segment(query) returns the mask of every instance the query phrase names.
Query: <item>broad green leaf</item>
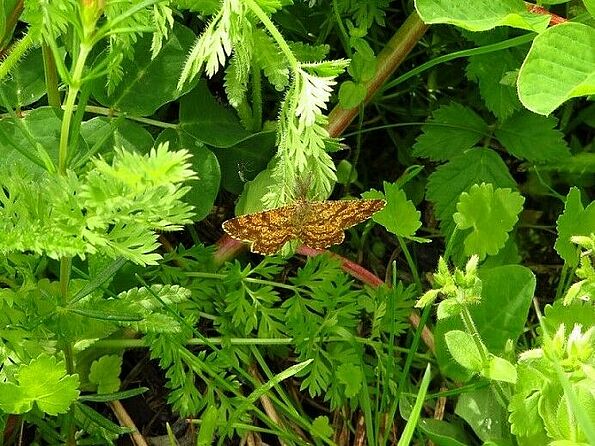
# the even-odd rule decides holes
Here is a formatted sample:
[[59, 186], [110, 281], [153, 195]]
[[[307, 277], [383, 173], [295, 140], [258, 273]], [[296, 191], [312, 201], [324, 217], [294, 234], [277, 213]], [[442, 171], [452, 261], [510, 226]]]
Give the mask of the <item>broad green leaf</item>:
[[219, 186], [221, 178], [221, 173], [218, 161], [215, 155], [201, 143], [187, 133], [172, 129], [165, 129], [158, 137], [156, 142], [157, 144], [165, 141], [169, 141], [170, 150], [187, 149], [192, 155], [190, 162], [192, 166], [192, 170], [196, 173], [198, 178], [187, 182], [191, 189], [183, 199], [194, 206], [193, 211], [195, 215], [194, 220], [199, 221], [209, 215], [219, 190]]
[[113, 93], [108, 98], [105, 86], [105, 78], [98, 78], [93, 83], [92, 89], [94, 97], [103, 105], [138, 116], [148, 116], [154, 114], [157, 109], [163, 105], [174, 100], [191, 89], [197, 82], [188, 82], [180, 93], [177, 89], [177, 82], [188, 53], [196, 37], [192, 31], [184, 26], [176, 23], [158, 55], [152, 60], [151, 56], [152, 35], [146, 32], [138, 41], [135, 47], [135, 51], [133, 60], [124, 59], [122, 63], [123, 77]]
[[459, 425], [454, 423], [450, 423], [446, 421], [428, 418], [421, 418], [418, 423], [418, 428], [434, 442], [434, 444], [441, 446], [467, 446], [472, 444], [472, 440], [465, 430]]
[[503, 120], [522, 107], [517, 95], [516, 88], [502, 81], [510, 73], [519, 69], [527, 50], [523, 47], [519, 48], [510, 48], [506, 50], [484, 54], [477, 55], [469, 57], [469, 62], [466, 71], [468, 78], [478, 83], [481, 95], [487, 107], [498, 119]]
[[492, 386], [469, 392], [462, 393], [458, 398], [455, 409], [455, 413], [467, 422], [482, 441], [506, 441], [511, 443], [512, 434], [510, 434], [509, 425], [507, 420], [508, 414], [507, 410], [496, 400]]
[[[482, 298], [479, 304], [469, 307], [471, 314], [483, 341], [490, 352], [497, 355], [502, 354], [508, 338], [514, 342], [523, 333], [529, 310], [534, 294], [536, 283], [534, 274], [527, 268], [517, 265], [507, 265], [499, 267], [479, 270], [479, 276], [482, 281]], [[469, 378], [469, 374], [453, 361], [442, 340], [445, 333], [451, 330], [460, 330], [464, 328], [459, 316], [440, 320], [436, 324], [435, 336], [436, 340], [436, 356], [442, 372], [455, 379], [465, 380]]]
[[137, 151], [144, 154], [148, 153], [154, 144], [153, 138], [147, 130], [136, 122], [126, 119], [119, 120], [102, 117], [97, 117], [81, 123], [81, 135], [85, 140], [89, 148], [94, 153], [105, 154], [110, 153], [113, 149], [122, 147], [128, 151]]
[[384, 194], [374, 190], [361, 194], [365, 198], [385, 198], [387, 202], [385, 208], [375, 214], [372, 218], [375, 222], [382, 225], [389, 231], [398, 236], [414, 240], [420, 242], [429, 242], [429, 240], [417, 237], [415, 237], [415, 233], [421, 226], [420, 218], [421, 214], [410, 200], [407, 200], [405, 193], [396, 183], [392, 183], [384, 182]]
[[549, 114], [567, 100], [574, 97], [595, 94], [595, 29], [584, 24], [568, 22], [552, 27], [535, 38], [529, 53], [520, 70], [518, 80], [518, 87], [519, 97], [524, 106], [533, 112], [545, 115]]
[[268, 192], [269, 188], [273, 183], [272, 176], [272, 168], [270, 167], [260, 172], [252, 181], [247, 182], [242, 193], [239, 198], [235, 208], [235, 215], [243, 215], [264, 210], [264, 205], [261, 198]]
[[341, 84], [339, 91], [339, 102], [341, 107], [347, 109], [355, 107], [362, 103], [366, 96], [367, 90], [364, 84], [360, 83], [356, 83], [352, 81], [346, 81]]
[[472, 147], [488, 134], [488, 127], [484, 120], [472, 110], [458, 103], [452, 103], [434, 110], [431, 117], [422, 127], [422, 133], [417, 139], [413, 149], [413, 155], [423, 157], [427, 157], [435, 161], [445, 161], [451, 159]]
[[229, 148], [243, 142], [247, 142], [250, 138], [254, 138], [263, 133], [275, 133], [271, 131], [266, 131], [252, 135], [241, 124], [234, 110], [226, 107], [217, 101], [210, 92], [205, 82], [201, 81], [196, 88], [180, 100], [180, 129], [188, 133], [203, 143], [216, 148]]
[[340, 382], [345, 385], [345, 397], [352, 398], [358, 394], [364, 381], [364, 377], [360, 366], [352, 363], [343, 363], [337, 369], [337, 377]]
[[517, 373], [514, 365], [505, 359], [498, 356], [491, 356], [487, 367], [482, 371], [482, 375], [491, 380], [507, 382], [513, 384], [515, 384], [517, 380]]
[[549, 25], [549, 16], [528, 13], [523, 0], [477, 0], [471, 5], [467, 2], [447, 0], [415, 0], [415, 6], [418, 13], [424, 22], [429, 24], [448, 23], [472, 31], [484, 31], [500, 26], [508, 26], [536, 31], [543, 31]]
[[330, 438], [333, 433], [333, 429], [330, 424], [327, 416], [317, 416], [312, 423], [311, 432], [314, 436], [321, 438]]
[[79, 396], [78, 383], [78, 375], [67, 375], [63, 362], [58, 363], [55, 357], [44, 354], [28, 363], [19, 367], [15, 375], [16, 382], [6, 382], [0, 383], [0, 409], [8, 413], [20, 414], [30, 411], [35, 402], [39, 409], [49, 415], [54, 415], [67, 412], [71, 404]]
[[454, 360], [467, 369], [477, 374], [481, 370], [483, 365], [480, 352], [471, 335], [461, 330], [453, 330], [445, 333], [445, 341], [448, 349]]
[[570, 157], [569, 149], [564, 139], [563, 133], [556, 129], [557, 121], [554, 117], [545, 117], [526, 111], [522, 111], [517, 113], [500, 125], [495, 132], [495, 136], [510, 153], [518, 158], [534, 162], [555, 161]]
[[583, 0], [584, 5], [587, 10], [592, 17], [595, 17], [595, 0]]
[[[30, 161], [31, 157], [57, 165], [62, 119], [62, 111], [49, 107], [40, 107], [24, 114], [17, 124], [12, 118], [0, 120], [0, 163], [9, 166], [18, 165], [32, 172], [40, 172], [39, 166]], [[77, 151], [86, 151], [85, 141], [79, 137]], [[25, 134], [21, 127], [25, 127]]]
[[112, 393], [118, 391], [121, 383], [119, 377], [121, 372], [122, 358], [120, 355], [106, 355], [92, 362], [90, 369], [89, 381], [97, 385], [97, 394]]
[[435, 172], [430, 175], [427, 188], [427, 197], [434, 204], [437, 217], [441, 222], [441, 232], [449, 237], [455, 227], [455, 223], [452, 217], [456, 210], [456, 205], [462, 192], [467, 191], [472, 185], [484, 182], [491, 183], [496, 187], [516, 189], [516, 184], [507, 167], [497, 153], [493, 150], [474, 148], [455, 158], [449, 162], [437, 168]]
[[[0, 86], [0, 90], [8, 102], [9, 105], [14, 108], [21, 108], [37, 101], [45, 94], [46, 88], [44, 75], [42, 53], [41, 48], [36, 48], [31, 51], [21, 59], [15, 68], [11, 71], [10, 76], [4, 79]], [[3, 108], [4, 104], [0, 103]]]
[[572, 187], [567, 196], [564, 211], [557, 220], [557, 225], [558, 237], [554, 247], [558, 253], [570, 267], [574, 267], [578, 265], [579, 257], [577, 246], [570, 241], [571, 236], [582, 235], [588, 236], [595, 231], [595, 202], [591, 202], [585, 209], [581, 201], [581, 194], [578, 188]]
[[519, 193], [506, 189], [499, 188], [494, 190], [492, 184], [483, 183], [479, 185], [473, 185], [468, 193], [463, 191], [457, 204], [457, 212], [452, 216], [459, 230], [472, 229], [465, 239], [464, 244], [465, 248], [464, 252], [468, 256], [476, 254], [482, 259], [488, 255], [495, 255], [505, 244], [508, 238], [508, 234], [513, 228], [518, 220], [518, 216], [522, 209], [524, 199]]

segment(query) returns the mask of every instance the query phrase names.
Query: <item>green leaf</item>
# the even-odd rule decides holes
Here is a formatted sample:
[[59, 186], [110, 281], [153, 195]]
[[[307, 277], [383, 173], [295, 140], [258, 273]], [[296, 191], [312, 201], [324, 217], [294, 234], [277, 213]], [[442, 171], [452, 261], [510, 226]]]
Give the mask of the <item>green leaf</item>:
[[467, 369], [475, 373], [481, 372], [483, 365], [480, 352], [471, 335], [460, 330], [453, 330], [445, 333], [445, 339], [447, 347], [454, 360]]
[[488, 255], [495, 255], [505, 244], [508, 238], [508, 234], [513, 228], [518, 220], [518, 216], [522, 209], [524, 199], [519, 193], [506, 189], [499, 188], [494, 190], [492, 184], [483, 183], [479, 185], [473, 185], [468, 193], [463, 191], [457, 204], [457, 212], [452, 216], [460, 230], [473, 229], [466, 237], [464, 243], [465, 248], [464, 252], [468, 256], [476, 254], [482, 259]]
[[54, 415], [67, 412], [71, 404], [75, 401], [79, 394], [78, 386], [79, 382], [78, 375], [68, 375], [62, 362], [58, 363], [55, 357], [44, 354], [27, 364], [20, 365], [15, 375], [16, 382], [6, 382], [0, 383], [0, 408], [7, 413], [19, 414], [30, 411], [35, 402], [40, 410], [50, 415]]
[[416, 209], [414, 204], [407, 198], [404, 191], [395, 183], [384, 182], [384, 194], [374, 190], [361, 194], [365, 198], [385, 198], [387, 202], [385, 208], [375, 214], [372, 218], [375, 222], [382, 225], [389, 231], [398, 236], [414, 240], [420, 242], [429, 242], [429, 240], [413, 236], [421, 226], [420, 215], [422, 214]]
[[263, 69], [264, 74], [277, 91], [283, 91], [289, 83], [289, 69], [287, 60], [282, 54], [277, 44], [274, 39], [261, 29], [256, 29], [253, 34], [254, 49], [253, 51], [256, 64]]
[[432, 117], [422, 127], [422, 133], [417, 139], [413, 147], [414, 156], [426, 157], [436, 161], [445, 161], [453, 158], [471, 148], [484, 137], [488, 134], [488, 127], [484, 120], [473, 111], [464, 106], [454, 102], [439, 108], [432, 113]]
[[567, 100], [574, 97], [583, 96], [595, 93], [595, 31], [592, 27], [579, 23], [572, 23], [568, 22], [550, 28], [535, 38], [528, 55], [519, 72], [518, 85], [519, 98], [525, 107], [534, 112], [545, 115], [550, 113]]
[[[10, 77], [5, 78], [0, 85], [0, 90], [8, 102], [9, 105], [14, 108], [21, 108], [37, 101], [45, 94], [46, 89], [41, 48], [35, 48], [24, 56], [10, 73]], [[4, 107], [4, 102], [1, 106]]]
[[361, 83], [356, 83], [348, 80], [342, 83], [339, 90], [339, 102], [341, 107], [347, 109], [352, 108], [357, 106], [364, 101], [367, 91], [365, 85]]
[[477, 55], [469, 57], [469, 62], [466, 71], [468, 78], [478, 83], [481, 95], [487, 107], [498, 119], [503, 120], [507, 118], [515, 111], [521, 108], [521, 104], [518, 98], [515, 86], [503, 83], [503, 80], [508, 74], [519, 68], [527, 51], [522, 51], [516, 48], [513, 48], [496, 52]]
[[406, 446], [410, 444], [412, 438], [419, 420], [431, 378], [431, 365], [428, 363], [425, 370], [416, 399], [415, 403], [411, 411], [409, 418], [397, 445], [398, 446]]
[[469, 392], [465, 392], [460, 395], [457, 401], [455, 409], [455, 413], [466, 421], [483, 442], [494, 441], [505, 444], [511, 441], [511, 435], [507, 419], [508, 413], [505, 407], [500, 404], [497, 399], [492, 386]]
[[579, 257], [577, 246], [570, 241], [571, 237], [577, 235], [589, 236], [591, 233], [595, 233], [595, 202], [591, 202], [585, 209], [581, 201], [581, 194], [578, 188], [572, 187], [567, 196], [564, 211], [557, 220], [557, 225], [558, 237], [554, 246], [558, 253], [570, 267], [574, 267], [578, 265]]
[[[482, 300], [477, 304], [468, 308], [470, 312], [483, 341], [489, 351], [494, 354], [499, 355], [503, 353], [508, 339], [515, 343], [519, 336], [523, 333], [536, 286], [536, 280], [534, 275], [528, 268], [517, 265], [508, 265], [488, 269], [480, 268], [479, 276], [482, 281]], [[466, 371], [453, 362], [449, 353], [441, 340], [445, 333], [451, 330], [460, 330], [464, 329], [462, 322], [458, 316], [446, 319], [439, 320], [436, 325], [435, 336], [437, 340], [436, 345], [436, 356], [441, 369], [444, 374], [455, 379], [465, 380], [469, 377]]]
[[97, 145], [99, 150], [96, 153], [108, 153], [112, 151], [114, 147], [122, 147], [129, 151], [137, 151], [141, 153], [148, 153], [155, 143], [150, 132], [144, 127], [133, 121], [126, 119], [116, 122], [115, 118], [97, 117], [81, 123], [81, 134], [90, 148]]
[[418, 424], [418, 428], [433, 441], [436, 445], [445, 446], [467, 446], [474, 443], [463, 427], [458, 424], [451, 423], [441, 420], [426, 418], [421, 418]]
[[337, 369], [337, 377], [340, 382], [345, 385], [345, 397], [352, 398], [358, 394], [362, 386], [364, 379], [362, 372], [361, 367], [355, 364], [349, 363], [343, 363]]
[[443, 23], [452, 24], [471, 31], [484, 31], [503, 25], [524, 29], [539, 31], [546, 29], [549, 23], [549, 16], [528, 13], [522, 0], [476, 0], [471, 8], [467, 2], [455, 2], [448, 0], [415, 0], [415, 6], [418, 13], [424, 22], [428, 24]]
[[370, 47], [366, 48], [362, 51], [356, 51], [351, 58], [350, 64], [347, 70], [354, 80], [360, 83], [366, 82], [373, 78], [376, 72], [377, 61]]
[[491, 183], [496, 187], [507, 188], [516, 188], [516, 184], [505, 164], [494, 150], [474, 148], [455, 158], [449, 162], [437, 168], [435, 172], [430, 175], [427, 188], [427, 197], [435, 206], [437, 218], [441, 221], [441, 229], [443, 234], [450, 236], [455, 227], [455, 223], [452, 217], [456, 210], [456, 205], [461, 193], [467, 191], [472, 185], [484, 182]]
[[167, 103], [173, 101], [193, 87], [196, 82], [189, 82], [181, 91], [177, 91], [177, 82], [188, 53], [195, 39], [194, 33], [188, 28], [176, 23], [173, 28], [158, 55], [152, 59], [152, 36], [148, 33], [144, 34], [136, 43], [133, 60], [124, 59], [122, 63], [123, 77], [112, 94], [108, 97], [104, 76], [93, 81], [92, 87], [93, 95], [102, 105], [138, 116], [148, 116], [154, 114], [157, 109]]
[[170, 129], [166, 129], [157, 138], [156, 144], [168, 141], [172, 150], [179, 150], [183, 148], [187, 149], [192, 155], [190, 161], [193, 171], [197, 174], [197, 178], [186, 182], [191, 188], [183, 200], [195, 207], [193, 211], [195, 215], [194, 221], [199, 221], [203, 219], [211, 213], [215, 199], [219, 191], [219, 187], [221, 179], [221, 171], [217, 158], [213, 152], [208, 149], [200, 142], [187, 133], [178, 130]]
[[120, 355], [106, 355], [92, 362], [88, 381], [97, 385], [97, 393], [99, 394], [112, 393], [118, 391], [121, 383], [119, 377], [121, 372], [122, 358]]
[[488, 363], [487, 368], [482, 371], [482, 375], [491, 380], [501, 381], [515, 384], [517, 380], [517, 375], [515, 366], [505, 359], [498, 356], [491, 356]]
[[199, 431], [197, 437], [196, 446], [209, 446], [213, 444], [214, 436], [217, 427], [219, 416], [219, 411], [217, 407], [211, 404], [204, 412], [201, 417], [201, 422]]
[[334, 432], [333, 429], [330, 425], [329, 420], [327, 416], [318, 416], [313, 420], [311, 427], [311, 434], [316, 437], [323, 438], [330, 438]]
[[563, 133], [555, 129], [558, 121], [553, 117], [545, 117], [526, 111], [520, 111], [499, 126], [494, 135], [510, 153], [518, 158], [534, 162], [555, 161], [570, 157], [570, 151], [564, 139]]

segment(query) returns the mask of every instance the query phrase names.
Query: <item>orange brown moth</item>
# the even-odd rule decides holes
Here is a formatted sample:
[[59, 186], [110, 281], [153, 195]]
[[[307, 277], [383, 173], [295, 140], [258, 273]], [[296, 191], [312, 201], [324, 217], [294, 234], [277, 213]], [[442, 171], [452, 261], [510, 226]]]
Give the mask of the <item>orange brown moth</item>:
[[272, 255], [279, 251], [287, 241], [298, 239], [306, 246], [313, 248], [323, 249], [333, 245], [342, 243], [345, 237], [344, 230], [364, 221], [386, 206], [385, 200], [379, 199], [361, 200], [312, 201], [298, 200], [293, 204], [270, 210], [239, 216], [225, 221], [222, 226], [225, 232], [235, 239], [249, 243], [251, 251], [265, 255]]

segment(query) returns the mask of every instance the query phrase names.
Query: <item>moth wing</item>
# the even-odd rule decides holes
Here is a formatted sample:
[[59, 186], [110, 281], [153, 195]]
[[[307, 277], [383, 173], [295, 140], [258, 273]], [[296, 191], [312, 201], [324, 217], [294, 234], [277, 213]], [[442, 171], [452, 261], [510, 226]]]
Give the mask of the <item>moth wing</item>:
[[225, 221], [222, 226], [225, 232], [235, 239], [241, 241], [249, 243], [251, 251], [265, 255], [272, 255], [279, 251], [285, 243], [295, 237], [295, 233], [292, 222], [292, 217], [294, 210], [294, 206], [286, 206], [280, 208], [239, 216]]
[[328, 247], [335, 244], [343, 243], [345, 236], [344, 230], [364, 221], [383, 208], [386, 204], [385, 200], [378, 199], [373, 200], [345, 200], [327, 201], [310, 203], [310, 209], [297, 235], [304, 244], [311, 247], [320, 249]]

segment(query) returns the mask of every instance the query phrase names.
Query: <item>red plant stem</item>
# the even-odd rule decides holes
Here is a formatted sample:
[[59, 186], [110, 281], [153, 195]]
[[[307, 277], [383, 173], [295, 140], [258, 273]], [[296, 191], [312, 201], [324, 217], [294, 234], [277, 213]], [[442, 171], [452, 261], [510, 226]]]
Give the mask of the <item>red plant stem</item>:
[[529, 12], [542, 15], [550, 15], [550, 21], [549, 25], [551, 26], [560, 24], [568, 21], [567, 19], [552, 13], [546, 9], [540, 6], [533, 4], [525, 2], [525, 4]]

